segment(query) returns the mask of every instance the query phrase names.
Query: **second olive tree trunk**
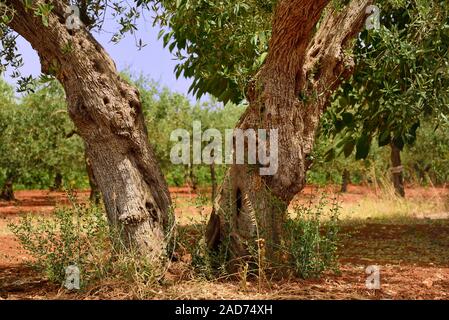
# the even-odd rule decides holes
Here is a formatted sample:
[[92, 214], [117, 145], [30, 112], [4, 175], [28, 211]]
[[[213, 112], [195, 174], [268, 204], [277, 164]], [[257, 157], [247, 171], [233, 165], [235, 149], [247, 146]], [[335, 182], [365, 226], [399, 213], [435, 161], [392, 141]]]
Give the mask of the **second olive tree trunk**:
[[350, 56], [344, 54], [350, 39], [359, 32], [365, 19], [365, 9], [370, 1], [364, 0], [353, 1], [342, 11], [329, 9], [316, 31], [316, 25], [329, 1], [317, 0], [302, 1], [296, 0], [284, 0], [278, 2], [273, 24], [268, 56], [264, 65], [248, 89], [247, 96], [249, 106], [236, 128], [243, 129], [275, 129], [278, 133], [278, 170], [274, 175], [260, 176], [258, 166], [243, 164], [232, 165], [226, 176], [216, 200], [206, 233], [207, 242], [210, 248], [215, 249], [225, 243], [229, 244], [232, 259], [249, 255], [248, 246], [264, 243], [266, 256], [275, 260], [279, 258], [278, 248], [282, 241], [283, 226], [287, 215], [287, 208], [294, 196], [303, 189], [307, 170], [311, 163], [309, 157], [312, 151], [317, 127], [322, 114], [334, 89], [353, 72], [353, 63]]

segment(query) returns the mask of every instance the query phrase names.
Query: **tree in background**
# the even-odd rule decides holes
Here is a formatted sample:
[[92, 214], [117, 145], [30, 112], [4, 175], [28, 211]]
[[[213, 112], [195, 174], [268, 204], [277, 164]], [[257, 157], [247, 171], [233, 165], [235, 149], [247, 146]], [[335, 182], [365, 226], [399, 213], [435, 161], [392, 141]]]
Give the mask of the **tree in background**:
[[447, 184], [449, 177], [449, 124], [445, 120], [441, 121], [429, 121], [422, 123], [418, 133], [416, 142], [412, 146], [406, 145], [403, 154], [404, 177], [408, 182], [424, 185], [443, 185]]
[[8, 146], [5, 132], [10, 124], [11, 113], [10, 109], [16, 107], [16, 102], [14, 99], [13, 91], [11, 87], [7, 85], [4, 81], [0, 81], [0, 150], [0, 157], [7, 158], [0, 160], [0, 173], [4, 176], [2, 180], [4, 181], [0, 190], [0, 199], [7, 200], [7, 201], [15, 199], [13, 189], [13, 173], [3, 168], [5, 162], [10, 163], [9, 159], [8, 150], [7, 151]]
[[[391, 179], [391, 148], [379, 147], [377, 143], [371, 144], [368, 156], [358, 161], [352, 156], [345, 157], [344, 151], [329, 158], [329, 150], [341, 141], [338, 135], [335, 139], [319, 133], [311, 158], [313, 162], [307, 177], [308, 183], [323, 186], [331, 184], [343, 184], [342, 174], [346, 168], [350, 173], [352, 184], [370, 186], [376, 189], [383, 188], [390, 190], [392, 186]], [[405, 145], [401, 154], [404, 180], [407, 184], [425, 186], [442, 186], [448, 183], [449, 172], [447, 164], [448, 160], [449, 126], [444, 120], [428, 119], [428, 121], [423, 121], [417, 133], [416, 142], [412, 145]]]
[[218, 182], [223, 178], [225, 167], [213, 167], [202, 164], [194, 164], [182, 166], [172, 164], [170, 157], [170, 150], [174, 143], [170, 139], [171, 131], [178, 129], [186, 129], [192, 137], [192, 127], [193, 121], [200, 121], [203, 131], [212, 128], [219, 130], [224, 137], [225, 130], [234, 127], [243, 111], [244, 106], [231, 103], [223, 104], [212, 98], [202, 102], [191, 103], [184, 95], [171, 91], [167, 88], [162, 88], [152, 80], [140, 76], [134, 81], [140, 89], [145, 117], [148, 123], [148, 130], [152, 140], [156, 156], [167, 179], [169, 185], [181, 186], [187, 184], [194, 188], [199, 184], [211, 184], [213, 173]]
[[324, 120], [332, 123], [325, 135], [338, 135], [334, 146], [328, 152], [328, 159], [342, 152], [348, 157], [355, 151], [356, 160], [367, 158], [372, 143], [376, 140], [380, 147], [387, 146], [391, 148], [391, 173], [396, 192], [401, 196], [405, 195], [403, 180], [403, 167], [401, 159], [401, 153], [405, 146], [413, 146], [417, 137], [417, 132], [423, 122], [432, 122], [448, 112], [449, 98], [449, 58], [447, 54], [449, 46], [449, 37], [447, 31], [449, 27], [449, 8], [446, 1], [379, 1], [382, 9], [381, 28], [376, 32], [362, 32], [358, 39], [355, 52], [356, 68], [354, 75], [341, 88], [335, 96], [335, 100]]
[[[63, 176], [68, 179], [69, 185], [80, 183], [84, 176], [83, 144], [77, 136], [69, 138], [67, 136], [73, 129], [73, 125], [67, 114], [62, 88], [53, 81], [19, 100], [8, 98], [8, 93], [2, 93], [2, 99], [7, 98], [7, 103], [0, 106], [0, 142], [2, 140], [0, 158], [0, 168], [2, 175], [4, 199], [13, 200], [13, 184], [20, 184], [35, 188], [50, 188], [55, 187], [55, 180], [62, 185]], [[1, 87], [7, 87], [3, 82]]]
[[[0, 119], [1, 127], [0, 134], [2, 151], [0, 162], [0, 185], [7, 186], [6, 172], [16, 172], [13, 183], [21, 188], [55, 189], [55, 180], [70, 188], [83, 188], [87, 186], [86, 173], [91, 187], [91, 200], [98, 201], [95, 182], [88, 157], [85, 158], [84, 146], [66, 112], [66, 104], [63, 89], [54, 81], [50, 81], [18, 99], [14, 97], [13, 88], [1, 81], [0, 91]], [[243, 111], [243, 107], [230, 103], [225, 106], [215, 100], [193, 103], [184, 95], [174, 92], [145, 77], [139, 77], [135, 80], [131, 76], [124, 74], [125, 79], [139, 88], [142, 98], [143, 111], [147, 120], [149, 133], [153, 138], [155, 153], [169, 184], [175, 186], [183, 186], [188, 182], [189, 168], [172, 164], [170, 158], [170, 150], [174, 143], [170, 139], [170, 132], [180, 128], [192, 131], [192, 120], [200, 121], [203, 125], [203, 130], [209, 128], [218, 128], [224, 135], [224, 130], [233, 127]], [[209, 166], [202, 164], [192, 166], [197, 184], [210, 186], [212, 179]], [[216, 178], [218, 182], [223, 176], [225, 168], [217, 167]]]

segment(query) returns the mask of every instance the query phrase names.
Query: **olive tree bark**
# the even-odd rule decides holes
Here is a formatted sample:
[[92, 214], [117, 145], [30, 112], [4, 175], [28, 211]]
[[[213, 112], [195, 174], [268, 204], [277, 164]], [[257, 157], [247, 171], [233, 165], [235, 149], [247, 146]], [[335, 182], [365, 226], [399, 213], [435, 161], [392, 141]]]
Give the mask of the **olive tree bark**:
[[62, 174], [60, 172], [56, 172], [53, 184], [53, 185], [49, 187], [50, 191], [60, 191], [62, 190], [63, 178]]
[[329, 102], [332, 92], [338, 87], [342, 80], [352, 73], [354, 64], [350, 56], [345, 54], [345, 48], [351, 45], [351, 40], [361, 29], [366, 17], [365, 10], [370, 0], [354, 0], [342, 10], [328, 8], [329, 0], [280, 0], [275, 11], [272, 26], [272, 36], [266, 61], [247, 91], [249, 106], [237, 125], [238, 129], [278, 129], [278, 172], [271, 176], [262, 176], [250, 165], [232, 165], [227, 174], [216, 199], [206, 232], [207, 245], [212, 249], [216, 249], [226, 239], [230, 247], [231, 259], [242, 257], [248, 254], [248, 244], [264, 240], [267, 259], [277, 259], [277, 246], [281, 243], [283, 226], [286, 218], [287, 208], [294, 196], [304, 188], [306, 172], [311, 164], [309, 157], [313, 148], [316, 130], [321, 116]]
[[346, 169], [345, 168], [342, 175], [342, 179], [341, 190], [339, 190], [343, 193], [345, 193], [347, 192], [349, 183], [351, 182], [350, 177], [350, 172]]
[[[169, 222], [169, 218], [171, 202], [167, 186], [149, 143], [138, 90], [123, 80], [118, 74], [114, 63], [106, 52], [86, 29], [70, 30], [66, 29], [64, 13], [66, 2], [61, 0], [52, 0], [54, 7], [48, 17], [48, 27], [42, 23], [42, 18], [34, 14], [34, 10], [25, 9], [23, 0], [6, 0], [6, 4], [14, 8], [15, 14], [9, 26], [28, 41], [39, 55], [43, 72], [54, 75], [64, 87], [68, 104], [68, 112], [76, 127], [76, 131], [84, 140], [88, 157], [91, 161], [93, 172], [102, 194], [108, 217], [111, 226], [120, 230], [122, 239], [128, 249], [135, 249], [144, 256], [150, 258], [161, 256], [164, 252], [164, 228]], [[34, 0], [33, 8], [43, 4], [45, 0]]]
[[392, 175], [392, 179], [396, 194], [401, 197], [405, 197], [405, 192], [403, 180], [403, 170], [400, 152], [402, 151], [393, 143], [392, 142], [390, 146], [391, 148], [391, 163], [392, 167], [391, 171]]
[[217, 195], [217, 185], [215, 167], [215, 163], [213, 162], [214, 163], [210, 164], [211, 185], [211, 194], [212, 202], [214, 201]]
[[194, 172], [194, 168], [192, 164], [189, 164], [187, 168], [188, 171], [186, 176], [187, 184], [193, 192], [194, 193], [196, 193], [198, 187], [197, 184], [197, 179]]
[[13, 184], [13, 179], [8, 177], [0, 191], [0, 198], [1, 200], [10, 201], [16, 200], [14, 193]]
[[97, 206], [100, 202], [101, 193], [100, 193], [97, 181], [96, 180], [93, 170], [92, 164], [87, 154], [87, 152], [85, 152], [85, 157], [86, 171], [87, 171], [90, 188], [90, 193], [89, 198], [90, 202], [96, 204]]

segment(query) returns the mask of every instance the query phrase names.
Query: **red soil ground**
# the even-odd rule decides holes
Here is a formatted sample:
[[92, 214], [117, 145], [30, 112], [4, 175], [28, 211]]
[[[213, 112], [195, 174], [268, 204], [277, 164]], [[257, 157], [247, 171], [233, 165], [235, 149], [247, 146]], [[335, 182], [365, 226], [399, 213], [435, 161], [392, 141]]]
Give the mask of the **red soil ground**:
[[[214, 287], [206, 290], [202, 287], [197, 288], [188, 283], [181, 283], [169, 289], [170, 293], [169, 297], [190, 298], [262, 298], [297, 299], [449, 299], [449, 219], [429, 220], [417, 220], [412, 223], [367, 222], [354, 225], [345, 225], [341, 231], [342, 237], [342, 244], [339, 250], [341, 272], [337, 275], [333, 274], [325, 275], [321, 280], [292, 280], [272, 283], [271, 287], [264, 293], [257, 292], [254, 284], [243, 290], [238, 282], [212, 283], [206, 285]], [[17, 202], [0, 202], [0, 299], [46, 299], [50, 298], [77, 299], [81, 298], [96, 299], [121, 298], [113, 294], [113, 290], [100, 290], [94, 294], [87, 295], [65, 293], [57, 286], [49, 283], [38, 274], [23, 263], [30, 259], [8, 230], [7, 224], [18, 221], [21, 214], [29, 212], [39, 215], [50, 215], [56, 204], [68, 203], [65, 193], [34, 190], [32, 191], [16, 191]], [[351, 186], [347, 194], [339, 195], [341, 202], [356, 202], [363, 198], [370, 197], [377, 198], [376, 191], [361, 186]], [[373, 291], [365, 288], [365, 268], [369, 265], [380, 265], [382, 289]], [[411, 198], [448, 197], [448, 188], [413, 188], [407, 190], [407, 196]], [[188, 197], [193, 198], [197, 196], [191, 193], [189, 188], [171, 188], [172, 195], [179, 198]], [[303, 201], [316, 192], [317, 188], [308, 186], [297, 201]], [[87, 199], [89, 193], [84, 191], [77, 194], [78, 199], [82, 201]], [[329, 191], [335, 191], [338, 187], [328, 187]], [[162, 292], [158, 298], [166, 298]]]

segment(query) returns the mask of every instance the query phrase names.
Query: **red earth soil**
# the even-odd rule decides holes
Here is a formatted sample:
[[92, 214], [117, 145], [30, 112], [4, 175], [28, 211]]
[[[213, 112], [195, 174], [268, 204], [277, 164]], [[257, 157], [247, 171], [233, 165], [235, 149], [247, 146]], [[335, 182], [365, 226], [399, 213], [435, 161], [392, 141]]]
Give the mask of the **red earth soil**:
[[[270, 294], [270, 298], [291, 299], [449, 299], [449, 220], [441, 220], [435, 222], [419, 221], [415, 224], [373, 223], [369, 222], [359, 225], [344, 226], [341, 232], [343, 239], [339, 250], [341, 273], [326, 276], [321, 280], [296, 280], [273, 283]], [[16, 191], [16, 201], [10, 202], [0, 201], [0, 299], [9, 298], [65, 298], [72, 299], [78, 296], [60, 296], [60, 288], [49, 283], [38, 274], [24, 265], [30, 258], [7, 229], [7, 225], [12, 222], [17, 222], [23, 213], [34, 213], [38, 215], [50, 215], [57, 204], [70, 204], [64, 192], [53, 192], [38, 190]], [[378, 193], [374, 190], [363, 186], [350, 186], [348, 193], [338, 195], [340, 202], [356, 202], [363, 198], [369, 197], [376, 198]], [[381, 265], [382, 275], [382, 289], [374, 291], [365, 289], [366, 265]], [[448, 196], [448, 188], [407, 188], [407, 197], [422, 199]], [[338, 190], [338, 186], [322, 188], [308, 186], [296, 200], [300, 202], [306, 201], [314, 194], [323, 192], [334, 194]], [[169, 189], [174, 198], [194, 198], [198, 196], [187, 187]], [[89, 191], [80, 191], [76, 193], [77, 201], [86, 201], [89, 195]], [[226, 285], [238, 291], [239, 284], [230, 282]], [[92, 298], [108, 299], [115, 297], [104, 294]], [[242, 297], [223, 293], [224, 298]], [[197, 298], [214, 298], [214, 296], [202, 295]], [[201, 192], [208, 196], [210, 190], [204, 189]], [[254, 297], [253, 293], [245, 297]]]

